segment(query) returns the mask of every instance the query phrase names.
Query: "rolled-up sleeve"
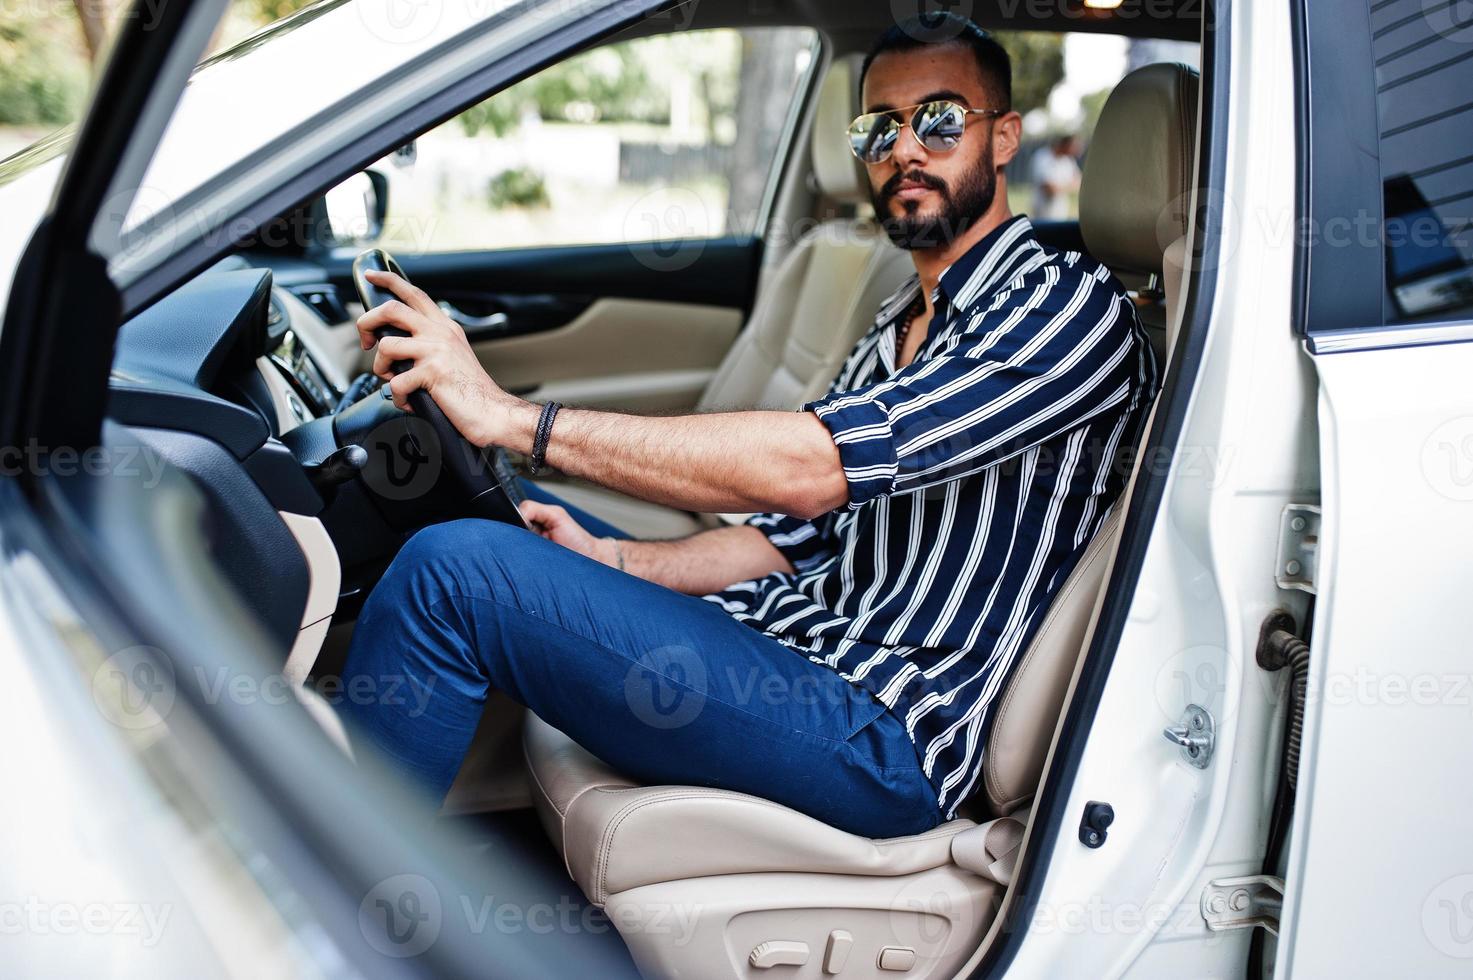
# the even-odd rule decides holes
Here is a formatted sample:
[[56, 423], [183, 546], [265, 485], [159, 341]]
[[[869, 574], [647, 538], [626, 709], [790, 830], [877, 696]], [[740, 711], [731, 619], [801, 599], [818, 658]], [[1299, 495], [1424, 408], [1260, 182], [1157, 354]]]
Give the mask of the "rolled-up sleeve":
[[934, 356], [913, 362], [887, 380], [829, 395], [803, 406], [824, 422], [837, 446], [849, 489], [849, 510], [880, 496], [913, 491], [972, 475], [1082, 425], [1097, 414], [1122, 405], [1155, 376], [1149, 352], [1139, 340], [1133, 315], [1103, 269], [1047, 266], [997, 295], [987, 307], [965, 312], [966, 326]]

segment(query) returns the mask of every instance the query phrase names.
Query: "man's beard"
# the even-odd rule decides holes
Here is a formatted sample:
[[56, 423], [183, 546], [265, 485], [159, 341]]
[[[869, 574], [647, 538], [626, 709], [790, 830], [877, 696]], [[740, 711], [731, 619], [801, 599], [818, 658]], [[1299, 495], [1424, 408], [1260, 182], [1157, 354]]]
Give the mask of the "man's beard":
[[[895, 174], [878, 192], [871, 190], [872, 201], [880, 223], [894, 245], [907, 250], [922, 250], [947, 246], [961, 235], [991, 207], [996, 193], [996, 176], [990, 150], [979, 166], [958, 182], [955, 194], [945, 180], [923, 171]], [[919, 206], [914, 202], [906, 202], [907, 212], [896, 218], [890, 213], [889, 202], [904, 179], [921, 183], [937, 192], [943, 200], [939, 213], [923, 216], [914, 213]]]

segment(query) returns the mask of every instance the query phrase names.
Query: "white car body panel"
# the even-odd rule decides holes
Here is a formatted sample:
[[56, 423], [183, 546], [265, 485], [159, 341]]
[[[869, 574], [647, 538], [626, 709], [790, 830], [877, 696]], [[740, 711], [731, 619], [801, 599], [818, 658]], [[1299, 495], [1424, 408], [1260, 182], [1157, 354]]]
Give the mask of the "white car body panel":
[[1315, 359], [1322, 383], [1320, 413], [1325, 479], [1322, 556], [1306, 716], [1304, 760], [1288, 871], [1295, 888], [1285, 908], [1288, 937], [1280, 962], [1296, 976], [1467, 977], [1473, 967], [1473, 785], [1469, 778], [1473, 731], [1473, 658], [1469, 658], [1468, 588], [1473, 532], [1473, 344], [1459, 343], [1320, 355]]

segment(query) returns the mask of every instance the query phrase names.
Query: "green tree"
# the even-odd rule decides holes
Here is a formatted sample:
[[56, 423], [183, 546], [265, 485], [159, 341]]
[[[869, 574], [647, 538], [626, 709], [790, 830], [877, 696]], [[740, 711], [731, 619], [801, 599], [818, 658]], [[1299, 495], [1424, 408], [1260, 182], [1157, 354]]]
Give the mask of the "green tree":
[[514, 129], [525, 111], [530, 107], [543, 119], [562, 120], [570, 105], [589, 106], [601, 121], [662, 121], [668, 114], [668, 99], [652, 87], [634, 45], [625, 44], [596, 49], [545, 70], [463, 112], [457, 119], [467, 134], [473, 135], [486, 130], [500, 137]]
[[75, 25], [7, 15], [0, 19], [0, 124], [19, 125], [56, 125], [70, 122], [78, 111], [85, 93], [88, 78], [85, 57], [76, 47]]
[[996, 38], [1009, 52], [1012, 64], [1013, 108], [1022, 114], [1045, 106], [1051, 92], [1064, 76], [1063, 35], [1043, 32], [1018, 32], [1000, 31], [995, 33]]

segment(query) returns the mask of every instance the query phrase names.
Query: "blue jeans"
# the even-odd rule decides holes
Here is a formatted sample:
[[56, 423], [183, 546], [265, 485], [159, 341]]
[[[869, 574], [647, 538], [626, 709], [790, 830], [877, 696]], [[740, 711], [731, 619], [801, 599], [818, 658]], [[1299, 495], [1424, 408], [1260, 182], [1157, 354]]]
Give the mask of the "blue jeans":
[[936, 798], [901, 722], [868, 692], [724, 613], [719, 607], [603, 565], [519, 528], [481, 520], [460, 520], [423, 529], [409, 540], [372, 593], [356, 625], [344, 673], [346, 691], [361, 677], [372, 691], [401, 690], [401, 697], [344, 698], [341, 708], [350, 725], [442, 798], [459, 770], [491, 688], [499, 689], [624, 774], [646, 783], [720, 787], [771, 799], [850, 832], [874, 838], [922, 833], [939, 822]]

